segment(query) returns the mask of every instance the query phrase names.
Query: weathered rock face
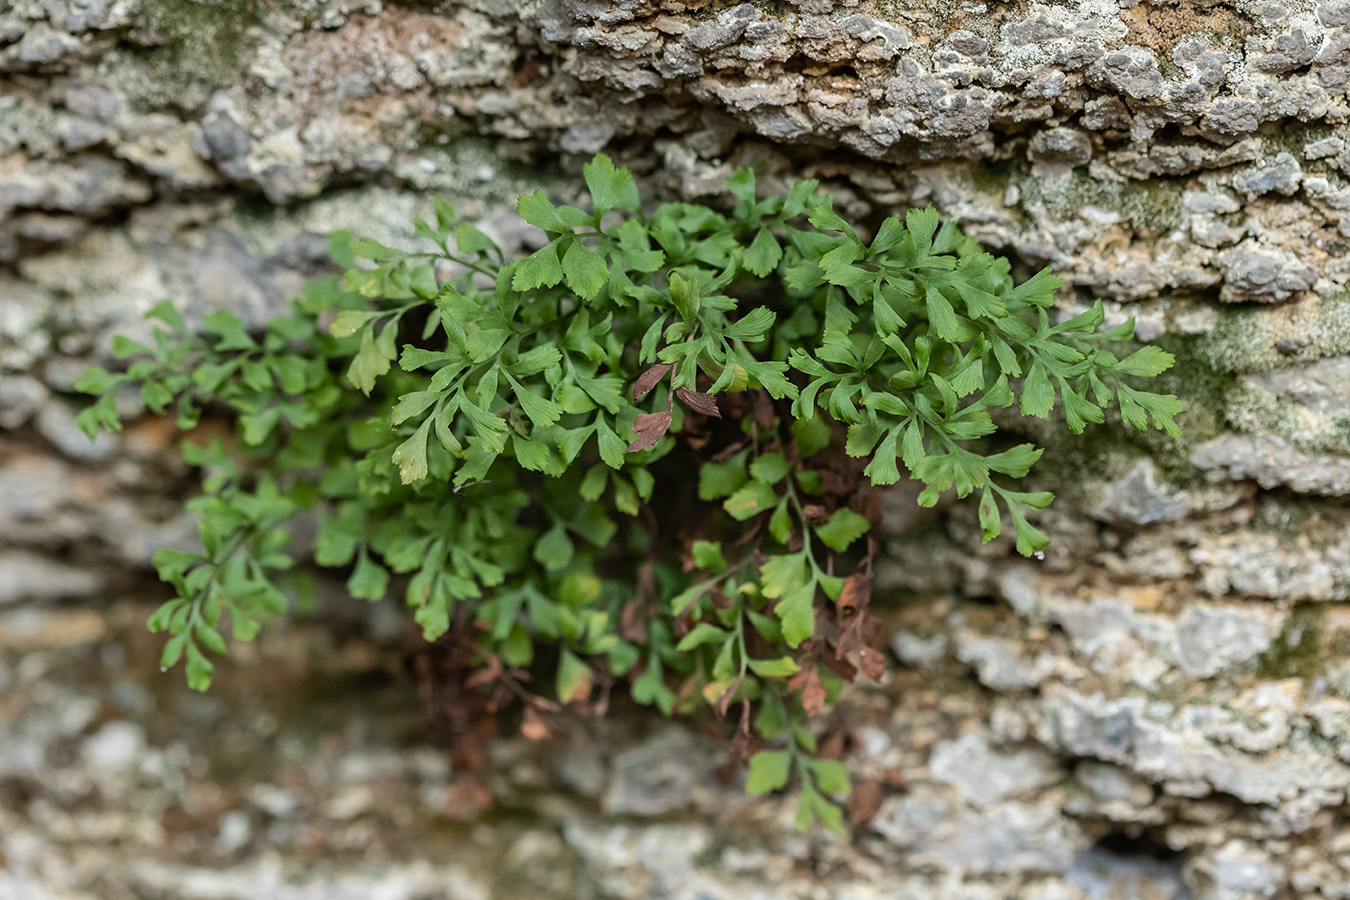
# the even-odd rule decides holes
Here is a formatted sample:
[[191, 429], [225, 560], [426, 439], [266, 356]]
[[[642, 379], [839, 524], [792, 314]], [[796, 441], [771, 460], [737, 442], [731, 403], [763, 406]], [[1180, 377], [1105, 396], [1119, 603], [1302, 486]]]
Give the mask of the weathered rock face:
[[[359, 851], [389, 824], [359, 798], [389, 789], [424, 799], [400, 826], [409, 836], [437, 832], [434, 801], [445, 773], [391, 738], [387, 775], [343, 774], [341, 755], [369, 756], [369, 734], [350, 735], [314, 778], [341, 791], [323, 810], [266, 779], [222, 801], [206, 788], [210, 751], [128, 725], [159, 707], [134, 684], [92, 696], [75, 675], [93, 652], [114, 671], [121, 645], [86, 610], [134, 584], [152, 552], [191, 529], [172, 494], [189, 484], [163, 423], [144, 422], [90, 445], [73, 428], [72, 382], [115, 330], [135, 332], [141, 312], [168, 296], [198, 317], [223, 306], [260, 323], [323, 264], [324, 232], [344, 227], [396, 241], [439, 191], [509, 247], [529, 242], [510, 208], [516, 193], [539, 186], [566, 197], [581, 158], [603, 148], [634, 168], [650, 196], [709, 196], [740, 163], [772, 182], [817, 176], [861, 222], [929, 201], [984, 242], [1033, 268], [1050, 262], [1068, 282], [1066, 312], [1097, 296], [1180, 360], [1164, 385], [1188, 400], [1182, 441], [1137, 436], [1110, 422], [1080, 443], [1033, 423], [1008, 423], [1052, 446], [1033, 479], [1061, 493], [1045, 524], [1056, 540], [1044, 561], [1019, 561], [1002, 542], [981, 549], [973, 509], [915, 516], [899, 489], [887, 497], [892, 535], [880, 581], [897, 599], [891, 683], [857, 692], [855, 776], [881, 785], [877, 815], [846, 843], [794, 835], [782, 806], [744, 802], [710, 782], [710, 764], [688, 732], [586, 744], [538, 764], [504, 744], [502, 795], [537, 820], [477, 825], [475, 841], [525, 841], [522, 861], [585, 875], [558, 896], [770, 896], [1350, 898], [1350, 505], [1350, 3], [1299, 0], [1201, 5], [1100, 0], [1007, 4], [905, 0], [726, 3], [572, 0], [449, 3], [328, 0], [11, 0], [0, 5], [0, 687], [26, 699], [0, 708], [0, 798], [0, 857], [0, 896], [422, 896], [450, 878], [469, 896], [549, 895], [536, 886], [495, 881], [456, 856], [430, 868], [415, 861], [445, 844], [425, 837], [372, 857], [401, 863], [320, 873], [266, 856], [267, 842], [301, 855], [324, 833]], [[154, 779], [195, 785], [210, 844], [169, 841], [171, 799], [141, 790]], [[110, 812], [129, 808], [137, 849], [108, 871]], [[230, 697], [179, 711], [212, 724], [251, 714], [248, 702]], [[236, 739], [247, 749], [288, 733], [282, 720]]]

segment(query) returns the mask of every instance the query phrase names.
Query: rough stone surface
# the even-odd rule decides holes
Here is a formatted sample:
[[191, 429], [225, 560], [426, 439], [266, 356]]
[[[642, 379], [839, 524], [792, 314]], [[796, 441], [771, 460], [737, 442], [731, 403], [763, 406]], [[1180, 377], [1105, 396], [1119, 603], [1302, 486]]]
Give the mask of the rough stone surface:
[[[151, 0], [20, 0], [0, 5], [0, 697], [0, 898], [367, 898], [478, 897], [867, 898], [1350, 898], [1350, 507], [1350, 5], [1339, 0], [1211, 4], [1085, 0], [953, 6], [917, 0], [418, 2], [315, 0], [205, 4]], [[146, 420], [91, 445], [73, 428], [74, 381], [116, 332], [144, 338], [143, 312], [167, 296], [194, 322], [222, 307], [260, 324], [324, 266], [325, 232], [347, 227], [397, 244], [440, 192], [511, 251], [534, 240], [511, 210], [514, 195], [538, 187], [568, 198], [583, 157], [603, 148], [633, 167], [648, 197], [713, 196], [736, 165], [753, 164], [769, 186], [815, 176], [859, 222], [927, 202], [1027, 271], [1049, 263], [1066, 279], [1063, 315], [1097, 298], [1179, 359], [1163, 386], [1186, 400], [1181, 440], [1137, 436], [1112, 419], [1081, 443], [1031, 421], [1006, 424], [1050, 447], [1030, 482], [1060, 495], [1040, 523], [1055, 540], [1043, 560], [1019, 560], [1004, 539], [982, 547], [973, 509], [915, 511], [907, 485], [883, 498], [888, 544], [876, 578], [896, 657], [884, 684], [850, 693], [854, 780], [877, 786], [879, 809], [844, 840], [794, 833], [790, 798], [746, 800], [713, 777], [716, 755], [692, 730], [653, 730], [630, 714], [552, 747], [504, 741], [490, 788], [506, 815], [455, 823], [451, 771], [417, 734], [414, 691], [384, 639], [402, 626], [390, 609], [357, 639], [309, 625], [279, 634], [206, 699], [184, 694], [153, 665], [159, 646], [138, 631], [157, 589], [141, 580], [154, 550], [195, 539], [181, 507], [193, 477], [173, 456], [173, 430]]]

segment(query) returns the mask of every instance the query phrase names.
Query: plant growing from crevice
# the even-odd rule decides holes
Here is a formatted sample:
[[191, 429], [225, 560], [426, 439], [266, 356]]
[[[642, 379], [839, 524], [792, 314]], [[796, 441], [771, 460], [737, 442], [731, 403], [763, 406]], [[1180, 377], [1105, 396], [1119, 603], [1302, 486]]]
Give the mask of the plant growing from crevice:
[[[868, 242], [839, 217], [815, 181], [798, 182], [783, 196], [757, 197], [754, 173], [742, 168], [728, 184], [736, 202], [728, 215], [705, 206], [670, 202], [644, 214], [632, 176], [602, 154], [584, 168], [591, 209], [554, 205], [540, 192], [519, 199], [519, 214], [547, 240], [538, 251], [514, 259], [439, 199], [434, 222], [414, 222], [424, 248], [407, 251], [337, 233], [331, 255], [345, 271], [311, 282], [286, 315], [256, 334], [222, 310], [191, 331], [168, 303], [155, 307], [154, 347], [115, 338], [124, 373], [90, 368], [77, 387], [99, 398], [79, 418], [86, 432], [118, 428], [129, 404], [194, 427], [205, 409], [230, 414], [235, 439], [183, 446], [188, 461], [205, 469], [204, 494], [188, 503], [200, 518], [201, 548], [161, 550], [154, 565], [177, 594], [150, 617], [150, 629], [169, 633], [161, 665], [185, 664], [190, 686], [205, 690], [228, 639], [247, 640], [289, 605], [281, 576], [299, 557], [345, 571], [350, 594], [373, 601], [401, 595], [428, 641], [444, 643], [475, 669], [472, 687], [523, 702], [525, 734], [545, 738], [560, 708], [598, 713], [616, 684], [668, 716], [708, 708], [725, 721], [753, 794], [800, 786], [799, 821], [840, 829], [844, 766], [820, 755], [811, 722], [858, 673], [878, 678], [885, 667], [870, 604], [878, 489], [906, 475], [925, 484], [918, 503], [931, 506], [944, 494], [974, 498], [986, 542], [1010, 521], [1019, 553], [1038, 554], [1048, 541], [1029, 519], [1053, 497], [1017, 487], [1042, 451], [997, 438], [989, 409], [1010, 406], [1043, 418], [1057, 405], [1075, 433], [1116, 405], [1127, 424], [1173, 431], [1178, 401], [1128, 384], [1166, 370], [1171, 356], [1148, 346], [1122, 358], [1110, 349], [1132, 336], [1132, 322], [1102, 332], [1102, 306], [1056, 323], [1052, 298], [1061, 283], [1047, 270], [1015, 285], [1008, 261], [991, 256], [930, 208], [887, 219]], [[313, 546], [294, 546], [285, 524], [302, 514], [318, 519]], [[552, 690], [533, 688], [546, 665]]]

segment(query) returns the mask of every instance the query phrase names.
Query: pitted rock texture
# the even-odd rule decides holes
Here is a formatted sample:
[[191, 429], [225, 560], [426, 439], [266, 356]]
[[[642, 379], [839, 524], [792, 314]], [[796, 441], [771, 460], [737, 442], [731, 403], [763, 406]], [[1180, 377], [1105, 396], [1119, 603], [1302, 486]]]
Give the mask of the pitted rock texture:
[[[424, 897], [454, 882], [458, 896], [743, 897], [1350, 899], [1350, 500], [1350, 4], [1339, 2], [1150, 3], [1125, 0], [952, 4], [923, 0], [732, 2], [553, 0], [383, 3], [378, 0], [14, 0], [0, 5], [0, 686], [0, 713], [0, 897]], [[145, 419], [90, 445], [73, 428], [74, 380], [117, 332], [139, 334], [141, 313], [168, 296], [193, 320], [222, 307], [260, 324], [324, 266], [325, 233], [343, 227], [398, 244], [439, 192], [511, 250], [537, 240], [514, 219], [513, 197], [536, 187], [571, 200], [581, 160], [601, 149], [633, 167], [649, 199], [715, 196], [736, 165], [754, 165], [769, 186], [814, 176], [865, 229], [910, 205], [929, 203], [1026, 272], [1049, 262], [1065, 279], [1063, 315], [1097, 298], [1179, 359], [1160, 386], [1186, 400], [1180, 441], [1128, 431], [1114, 418], [1079, 441], [1039, 421], [1003, 423], [1049, 447], [1031, 482], [1061, 495], [1042, 523], [1055, 539], [1044, 560], [1019, 561], [1004, 540], [982, 548], [973, 508], [916, 511], [908, 487], [886, 492], [887, 554], [878, 571], [896, 654], [887, 683], [853, 691], [849, 766], [876, 808], [844, 841], [794, 833], [789, 800], [746, 801], [715, 783], [708, 744], [687, 729], [640, 737], [624, 723], [549, 752], [504, 742], [495, 789], [510, 814], [458, 832], [444, 821], [445, 765], [356, 715], [288, 735], [288, 717], [315, 699], [295, 682], [294, 703], [258, 712], [243, 699], [179, 701], [175, 689], [118, 668], [155, 650], [108, 615], [108, 597], [153, 592], [141, 579], [155, 549], [192, 540], [181, 504], [195, 476], [173, 457], [173, 428]], [[246, 777], [194, 741], [194, 722], [227, 736], [245, 757], [272, 759], [266, 778]], [[367, 673], [372, 651], [323, 631], [294, 672], [328, 653]], [[373, 620], [342, 607], [340, 627], [402, 635], [398, 610], [376, 606]], [[504, 881], [447, 848], [471, 840], [520, 878]], [[345, 710], [383, 702], [353, 687]], [[316, 871], [305, 854], [352, 854]], [[92, 660], [108, 688], [90, 694]], [[305, 743], [347, 727], [337, 744]]]
[[1245, 2], [1210, 6], [1092, 0], [1055, 4], [810, 1], [730, 5], [651, 0], [416, 4], [321, 0], [276, 4], [233, 0], [204, 15], [185, 2], [12, 3], [0, 23], [0, 69], [8, 87], [0, 107], [0, 257], [81, 240], [90, 222], [152, 203], [165, 193], [255, 192], [273, 203], [294, 203], [339, 185], [392, 178], [416, 187], [427, 150], [472, 133], [517, 143], [516, 152], [588, 154], [606, 147], [663, 169], [665, 186], [689, 195], [717, 190], [731, 159], [766, 141], [780, 147], [782, 171], [824, 160], [818, 171], [851, 182], [864, 209], [931, 201], [993, 243], [1055, 267], [1086, 291], [1124, 302], [1177, 293], [1261, 304], [1331, 296], [1345, 290], [1349, 156], [1343, 131], [1350, 69], [1350, 4]]

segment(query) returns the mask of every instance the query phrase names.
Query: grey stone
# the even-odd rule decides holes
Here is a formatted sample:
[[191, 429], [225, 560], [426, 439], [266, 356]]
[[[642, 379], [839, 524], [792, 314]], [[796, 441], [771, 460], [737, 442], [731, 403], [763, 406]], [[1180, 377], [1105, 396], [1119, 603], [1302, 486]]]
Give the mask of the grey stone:
[[76, 424], [76, 411], [66, 403], [57, 401], [44, 405], [36, 417], [37, 431], [62, 454], [68, 458], [92, 462], [107, 459], [116, 451], [119, 442], [115, 435], [106, 431], [99, 431], [92, 442]]
[[1185, 882], [1182, 862], [1178, 859], [1153, 859], [1143, 855], [1118, 853], [1094, 846], [1079, 856], [1064, 876], [1067, 882], [1083, 891], [1083, 895], [1091, 900], [1195, 900]]
[[1225, 282], [1220, 298], [1227, 302], [1257, 301], [1272, 302], [1287, 300], [1299, 292], [1311, 289], [1316, 282], [1317, 272], [1311, 265], [1288, 252], [1269, 250], [1249, 240], [1228, 251], [1225, 257]]
[[1091, 510], [1093, 515], [1104, 520], [1142, 525], [1184, 517], [1197, 508], [1186, 492], [1178, 490], [1173, 486], [1160, 481], [1160, 474], [1155, 463], [1150, 457], [1139, 461], [1124, 477], [1103, 485], [1100, 499]]
[[26, 375], [0, 375], [0, 428], [15, 429], [28, 422], [34, 413], [40, 408], [49, 395], [47, 388], [38, 380]]
[[923, 637], [904, 631], [898, 631], [892, 636], [891, 647], [897, 658], [904, 664], [912, 667], [921, 668], [932, 666], [946, 657], [948, 650], [948, 641], [946, 636], [941, 634]]
[[1267, 650], [1281, 631], [1286, 616], [1283, 612], [1257, 607], [1214, 606], [1192, 603], [1183, 612], [1177, 626], [1178, 661], [1190, 674], [1200, 677], [1210, 677], [1232, 666], [1249, 662]]
[[998, 690], [1033, 687], [1047, 673], [1048, 661], [1041, 658], [1031, 658], [1018, 642], [984, 637], [968, 631], [960, 631], [955, 641], [957, 658], [974, 667], [982, 684]]
[[1330, 27], [1350, 25], [1350, 4], [1341, 0], [1330, 0], [1330, 2], [1321, 2], [1316, 5], [1316, 15], [1323, 25]]
[[971, 733], [955, 741], [945, 742], [935, 747], [929, 762], [930, 774], [934, 779], [952, 785], [964, 799], [977, 807], [985, 807], [1002, 800], [1027, 794], [1062, 781], [1063, 773], [1051, 756], [1037, 749], [1019, 749], [1004, 753], [992, 751], [984, 734]]
[[1114, 765], [1088, 760], [1079, 763], [1074, 770], [1075, 776], [1082, 785], [1093, 794], [1097, 801], [1106, 804], [1123, 803], [1133, 807], [1145, 807], [1154, 800], [1154, 792], [1144, 781], [1127, 769]]
[[214, 849], [219, 856], [228, 856], [246, 847], [253, 838], [252, 824], [247, 814], [240, 810], [231, 810], [220, 817], [219, 829]]
[[1251, 199], [1268, 193], [1277, 192], [1287, 196], [1297, 192], [1302, 176], [1302, 169], [1297, 160], [1288, 152], [1281, 152], [1272, 160], [1260, 166], [1242, 171], [1233, 176], [1233, 187]]
[[[1326, 416], [1342, 415], [1350, 410], [1350, 357], [1339, 357], [1247, 376], [1246, 382], [1262, 389], [1290, 397], [1311, 411]], [[1296, 350], [1308, 345], [1305, 338], [1303, 344], [1294, 343], [1287, 349]]]
[[1299, 493], [1335, 496], [1350, 494], [1350, 459], [1334, 456], [1312, 456], [1299, 451], [1283, 438], [1270, 434], [1225, 434], [1196, 448], [1191, 457], [1193, 463], [1203, 469], [1226, 469], [1232, 479], [1253, 479], [1264, 488], [1287, 487]]
[[904, 796], [886, 801], [870, 826], [913, 863], [939, 867], [941, 871], [979, 873], [1002, 872], [1065, 872], [1089, 843], [1078, 826], [1060, 815], [1054, 802], [997, 804], [981, 810], [950, 806], [927, 790], [917, 789]]
[[48, 24], [40, 22], [32, 27], [9, 53], [17, 61], [38, 66], [43, 66], [57, 63], [78, 49], [79, 41], [68, 33], [54, 29]]
[[128, 772], [138, 767], [143, 760], [146, 748], [146, 738], [143, 729], [134, 723], [119, 720], [108, 722], [82, 743], [80, 751], [85, 763], [97, 772], [113, 774]]
[[0, 553], [0, 606], [28, 601], [58, 599], [69, 597], [87, 597], [100, 591], [106, 574], [96, 569], [63, 564], [33, 551], [15, 550]]
[[1109, 53], [1099, 63], [1102, 78], [1114, 89], [1127, 96], [1136, 99], [1150, 99], [1158, 96], [1162, 93], [1163, 81], [1155, 56], [1145, 48], [1137, 46], [1128, 46], [1120, 50]]
[[1266, 51], [1253, 54], [1252, 65], [1259, 71], [1275, 74], [1281, 73], [1307, 65], [1312, 62], [1316, 54], [1316, 42], [1310, 41], [1308, 35], [1302, 26], [1295, 25], [1288, 31], [1277, 36], [1268, 43]]
[[757, 16], [757, 11], [752, 4], [742, 4], [717, 15], [714, 19], [691, 29], [681, 38], [685, 45], [696, 52], [704, 52], [725, 47], [738, 39], [745, 31], [749, 22]]
[[1256, 130], [1262, 122], [1262, 108], [1257, 102], [1233, 97], [1221, 97], [1212, 104], [1201, 119], [1202, 132], [1218, 141], [1233, 140]]
[[1038, 132], [1032, 139], [1027, 153], [1034, 161], [1046, 163], [1060, 163], [1072, 166], [1085, 165], [1092, 157], [1092, 145], [1088, 135], [1077, 129], [1061, 127]]
[[201, 125], [202, 137], [211, 158], [222, 161], [234, 160], [248, 155], [252, 145], [250, 134], [228, 111], [220, 110], [211, 113], [203, 119]]
[[75, 115], [102, 123], [110, 123], [115, 120], [125, 103], [125, 97], [119, 92], [105, 85], [83, 82], [76, 82], [67, 88], [64, 99], [64, 106]]
[[116, 131], [107, 125], [93, 120], [74, 118], [63, 122], [58, 129], [64, 150], [71, 152], [80, 151], [104, 142], [112, 142], [116, 137]]
[[1186, 209], [1199, 213], [1231, 213], [1239, 211], [1242, 207], [1238, 201], [1225, 191], [1186, 191], [1183, 196], [1183, 205]]
[[1079, 653], [1090, 657], [1111, 644], [1118, 648], [1123, 644], [1147, 634], [1153, 622], [1136, 614], [1129, 604], [1116, 598], [1099, 597], [1085, 603], [1063, 603], [1053, 612], [1053, 617], [1067, 632]]
[[1285, 882], [1285, 869], [1271, 855], [1243, 841], [1233, 840], [1223, 845], [1211, 856], [1201, 858], [1194, 863], [1193, 868], [1207, 876], [1216, 888], [1210, 893], [1218, 900], [1244, 900], [1275, 897]]
[[591, 866], [598, 871], [615, 873], [617, 884], [631, 884], [639, 872], [653, 875], [660, 895], [699, 897], [684, 890], [696, 875], [694, 860], [707, 849], [713, 839], [710, 830], [700, 823], [658, 823], [644, 828], [591, 822], [576, 818], [565, 822], [563, 829], [564, 840]]
[[16, 217], [15, 224], [17, 234], [25, 239], [51, 244], [71, 243], [85, 235], [89, 229], [89, 222], [81, 217], [71, 216], [53, 216], [34, 213]]
[[654, 816], [686, 808], [690, 805], [692, 789], [706, 777], [706, 761], [687, 733], [680, 729], [671, 728], [663, 731], [640, 746], [625, 751], [615, 757], [610, 785], [601, 802], [605, 813]]

